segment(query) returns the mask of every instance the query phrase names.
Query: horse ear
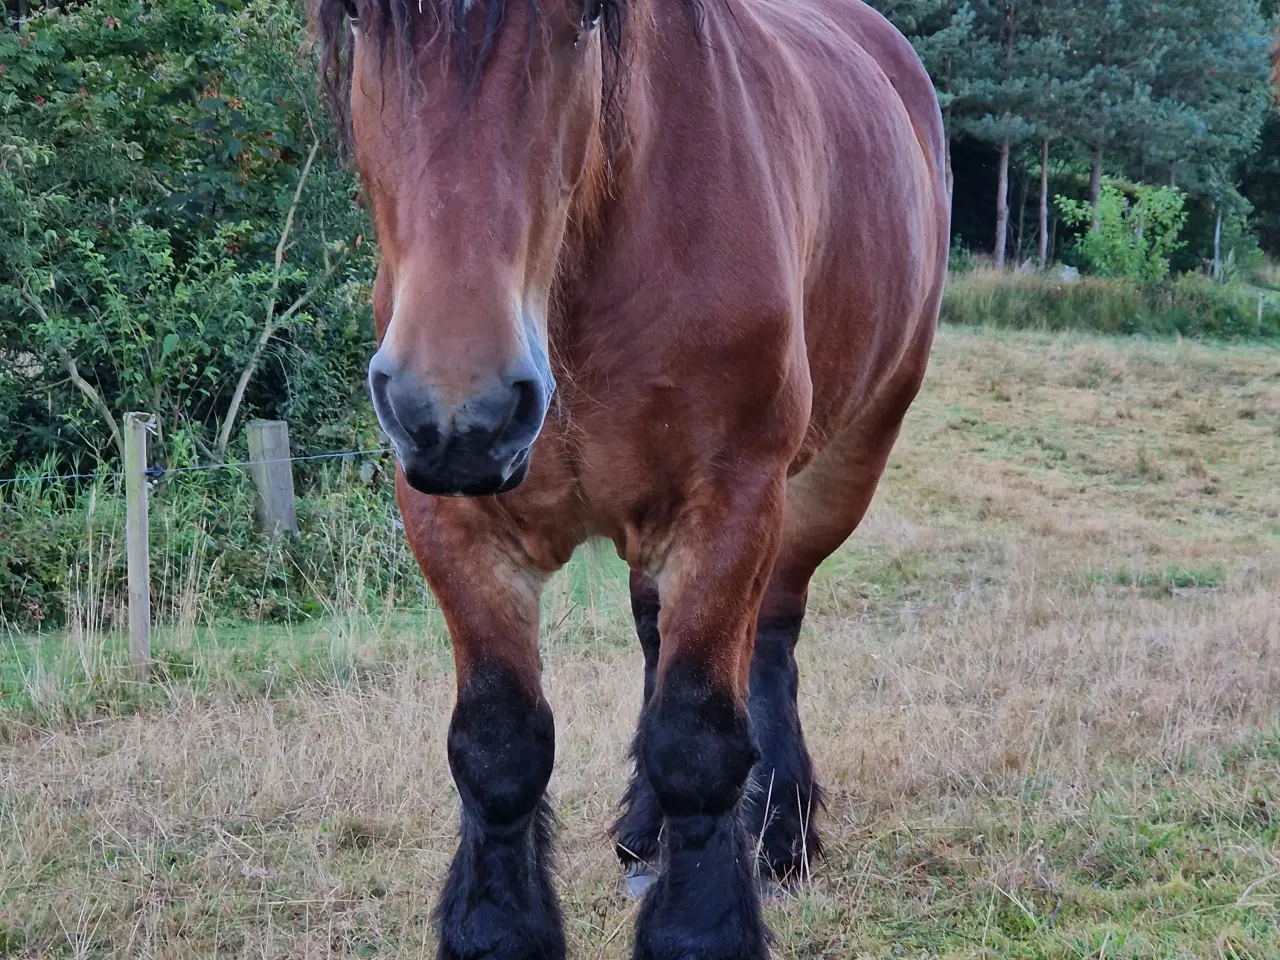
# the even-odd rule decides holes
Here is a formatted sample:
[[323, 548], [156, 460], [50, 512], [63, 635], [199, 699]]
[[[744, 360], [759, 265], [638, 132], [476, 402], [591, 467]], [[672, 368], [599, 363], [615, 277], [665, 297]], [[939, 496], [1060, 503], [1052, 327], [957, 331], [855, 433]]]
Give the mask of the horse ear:
[[585, 29], [593, 29], [598, 25], [603, 12], [604, 0], [585, 0], [582, 24]]

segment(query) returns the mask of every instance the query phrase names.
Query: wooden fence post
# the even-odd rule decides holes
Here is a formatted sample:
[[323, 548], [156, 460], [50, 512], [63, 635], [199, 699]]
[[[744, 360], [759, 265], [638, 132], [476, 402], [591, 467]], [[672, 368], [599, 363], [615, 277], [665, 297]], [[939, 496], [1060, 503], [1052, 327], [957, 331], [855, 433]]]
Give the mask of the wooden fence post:
[[283, 421], [259, 421], [248, 423], [247, 432], [252, 475], [256, 491], [255, 503], [259, 528], [275, 538], [286, 532], [296, 535], [298, 533], [287, 423]]
[[149, 559], [149, 514], [147, 480], [147, 434], [155, 422], [149, 413], [131, 412], [124, 415], [124, 464], [126, 495], [126, 531], [129, 614], [130, 661], [135, 680], [144, 681], [148, 678], [151, 660], [150, 641], [150, 607], [151, 593]]

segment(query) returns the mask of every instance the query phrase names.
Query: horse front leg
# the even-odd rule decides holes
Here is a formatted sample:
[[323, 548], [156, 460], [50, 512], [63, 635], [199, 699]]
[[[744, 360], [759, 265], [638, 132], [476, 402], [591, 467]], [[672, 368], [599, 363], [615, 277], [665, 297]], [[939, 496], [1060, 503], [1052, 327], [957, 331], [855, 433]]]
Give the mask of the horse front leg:
[[519, 551], [486, 525], [482, 509], [469, 500], [427, 501], [399, 481], [398, 490], [409, 539], [446, 618], [455, 656], [457, 697], [447, 735], [448, 762], [461, 800], [460, 839], [434, 915], [439, 934], [438, 960], [564, 960], [563, 923], [551, 876], [552, 815], [544, 795], [553, 768], [555, 750], [553, 716], [541, 689], [538, 644], [538, 605], [543, 575], [522, 564]]
[[767, 956], [768, 935], [761, 916], [754, 852], [739, 813], [744, 788], [758, 755], [747, 707], [753, 633], [758, 610], [776, 550], [781, 526], [783, 478], [765, 480], [754, 494], [727, 490], [688, 521], [657, 579], [661, 596], [659, 623], [661, 642], [654, 689], [641, 720], [635, 753], [664, 818], [666, 832], [660, 874], [645, 898], [637, 921], [635, 960], [761, 960]]

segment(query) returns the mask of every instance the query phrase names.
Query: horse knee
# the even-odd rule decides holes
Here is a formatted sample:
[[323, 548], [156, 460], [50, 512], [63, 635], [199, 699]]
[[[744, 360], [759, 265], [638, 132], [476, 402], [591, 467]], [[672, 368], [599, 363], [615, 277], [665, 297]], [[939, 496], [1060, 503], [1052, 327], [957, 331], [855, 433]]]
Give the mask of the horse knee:
[[472, 668], [462, 685], [448, 733], [448, 761], [465, 810], [489, 827], [522, 826], [534, 814], [549, 782], [554, 762], [554, 723], [550, 707], [537, 691], [537, 685], [523, 682], [514, 670], [502, 665], [489, 664]]
[[643, 719], [640, 754], [645, 772], [663, 811], [668, 817], [720, 816], [734, 809], [758, 755], [746, 707], [728, 691], [697, 670], [672, 666]]

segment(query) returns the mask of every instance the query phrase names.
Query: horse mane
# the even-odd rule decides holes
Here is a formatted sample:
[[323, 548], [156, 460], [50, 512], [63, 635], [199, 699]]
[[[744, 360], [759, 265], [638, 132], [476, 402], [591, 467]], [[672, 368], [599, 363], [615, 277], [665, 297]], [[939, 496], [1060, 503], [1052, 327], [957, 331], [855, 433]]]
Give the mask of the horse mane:
[[[376, 8], [376, 40], [384, 66], [388, 54], [394, 55], [402, 74], [408, 76], [420, 45], [443, 34], [463, 81], [460, 108], [464, 109], [493, 49], [509, 3], [528, 3], [535, 14], [528, 44], [535, 43], [539, 11], [538, 0], [366, 0]], [[352, 0], [309, 0], [310, 18], [319, 40], [320, 85], [335, 119], [343, 149], [349, 154], [351, 147], [349, 107], [352, 78]], [[620, 109], [625, 86], [624, 42], [630, 5], [636, 0], [601, 0], [601, 33], [606, 55], [605, 127], [612, 127]], [[485, 9], [483, 33], [477, 38], [469, 23], [470, 12], [478, 4]], [[694, 5], [700, 0], [685, 0]]]

